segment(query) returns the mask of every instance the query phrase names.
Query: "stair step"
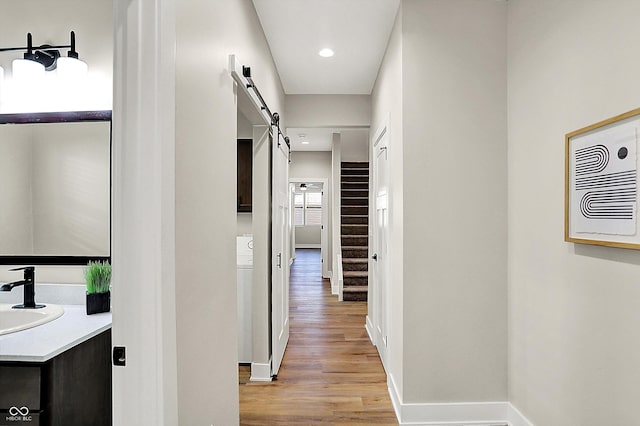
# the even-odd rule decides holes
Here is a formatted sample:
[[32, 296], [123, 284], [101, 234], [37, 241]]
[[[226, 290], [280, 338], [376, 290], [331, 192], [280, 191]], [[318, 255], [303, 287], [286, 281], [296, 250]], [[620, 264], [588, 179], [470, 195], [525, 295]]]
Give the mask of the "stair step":
[[369, 194], [368, 190], [364, 189], [342, 189], [341, 192], [341, 197], [367, 197], [370, 195]]
[[365, 215], [365, 217], [368, 213], [368, 207], [366, 206], [358, 206], [342, 205], [341, 208], [341, 214], [344, 215]]
[[368, 286], [343, 286], [343, 301], [367, 301], [368, 291]]
[[341, 175], [341, 181], [344, 182], [353, 182], [364, 183], [368, 183], [369, 179], [368, 175]]
[[367, 225], [368, 223], [368, 215], [354, 215], [345, 214], [341, 215], [341, 221], [342, 225], [355, 225], [353, 224]]
[[368, 191], [368, 181], [366, 182], [348, 182], [342, 181], [341, 185], [341, 189], [344, 190], [364, 190]]
[[368, 258], [346, 258], [348, 259], [342, 258], [342, 264], [343, 274], [347, 271], [368, 271]]
[[370, 173], [369, 172], [368, 168], [346, 168], [342, 167], [341, 170], [341, 175], [367, 175]]
[[368, 235], [368, 224], [341, 224], [341, 235]]
[[344, 264], [355, 264], [368, 263], [368, 259], [356, 258], [342, 258], [343, 265]]
[[366, 292], [368, 290], [368, 286], [343, 286], [343, 292], [362, 292], [362, 291]]
[[341, 204], [347, 206], [345, 205], [360, 206], [368, 206], [368, 197], [342, 197], [341, 200]]
[[364, 286], [368, 285], [368, 276], [346, 276], [345, 274], [349, 272], [367, 272], [365, 271], [343, 271], [343, 285], [346, 286]]
[[367, 168], [369, 167], [369, 163], [367, 162], [348, 162], [344, 161], [346, 162], [341, 162], [341, 167], [350, 168]]
[[341, 248], [342, 252], [342, 256], [349, 258], [359, 258], [368, 259], [368, 246], [342, 246]]
[[366, 271], [344, 271], [343, 273], [343, 277], [345, 278], [349, 277], [350, 278], [368, 278], [368, 272]]
[[368, 235], [361, 236], [363, 235], [341, 235], [341, 244], [344, 246], [364, 246], [364, 247], [368, 246]]

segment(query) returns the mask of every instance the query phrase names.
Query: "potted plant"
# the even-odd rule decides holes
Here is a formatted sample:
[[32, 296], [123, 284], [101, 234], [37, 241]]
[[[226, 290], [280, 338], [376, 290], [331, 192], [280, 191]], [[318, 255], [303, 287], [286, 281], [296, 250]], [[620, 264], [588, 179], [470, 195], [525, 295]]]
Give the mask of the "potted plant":
[[86, 294], [86, 311], [87, 315], [110, 311], [110, 292], [111, 266], [107, 261], [103, 262], [89, 262], [84, 271], [84, 274], [87, 287]]

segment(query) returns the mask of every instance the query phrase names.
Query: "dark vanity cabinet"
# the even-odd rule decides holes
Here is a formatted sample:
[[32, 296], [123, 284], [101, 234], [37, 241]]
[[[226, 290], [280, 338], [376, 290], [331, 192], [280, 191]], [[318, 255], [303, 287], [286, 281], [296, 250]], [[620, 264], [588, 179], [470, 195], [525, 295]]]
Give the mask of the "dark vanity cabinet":
[[252, 212], [252, 172], [253, 144], [251, 139], [237, 139], [237, 212]]
[[112, 392], [110, 351], [111, 347], [111, 330], [107, 330], [43, 363], [19, 362], [0, 362], [0, 426], [15, 426], [19, 425], [42, 426], [112, 426]]

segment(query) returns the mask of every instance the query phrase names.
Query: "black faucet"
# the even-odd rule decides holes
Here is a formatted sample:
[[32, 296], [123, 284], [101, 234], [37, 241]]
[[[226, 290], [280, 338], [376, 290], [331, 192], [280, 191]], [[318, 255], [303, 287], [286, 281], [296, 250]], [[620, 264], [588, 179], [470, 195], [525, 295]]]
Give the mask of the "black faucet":
[[24, 290], [24, 297], [23, 304], [13, 306], [14, 309], [37, 309], [45, 307], [45, 305], [37, 305], [35, 302], [35, 267], [30, 266], [11, 269], [9, 270], [12, 271], [24, 270], [24, 276], [23, 280], [16, 281], [4, 284], [0, 287], [0, 291], [10, 291], [15, 287], [23, 285]]

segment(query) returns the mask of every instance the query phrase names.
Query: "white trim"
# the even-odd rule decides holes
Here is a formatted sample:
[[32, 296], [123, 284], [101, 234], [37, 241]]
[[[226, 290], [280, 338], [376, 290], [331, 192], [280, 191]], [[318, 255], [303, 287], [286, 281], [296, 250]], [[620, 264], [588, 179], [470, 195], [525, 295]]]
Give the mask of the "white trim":
[[341, 248], [338, 248], [338, 251], [336, 255], [336, 264], [337, 270], [335, 288], [332, 285], [332, 295], [338, 295], [338, 300], [343, 302], [343, 270], [342, 261]]
[[374, 346], [375, 344], [375, 342], [373, 337], [374, 335], [373, 330], [373, 325], [369, 316], [368, 314], [366, 317], [366, 319], [365, 328], [367, 332], [369, 339]]
[[496, 426], [500, 425], [519, 426], [535, 426], [527, 419], [508, 401], [474, 402], [442, 403], [402, 403], [398, 390], [392, 375], [388, 375], [388, 389], [398, 422], [402, 425], [445, 426]]
[[271, 125], [271, 118], [262, 106], [262, 104], [254, 91], [250, 91], [247, 86], [247, 80], [243, 76], [243, 65], [236, 55], [232, 54], [229, 57], [229, 72], [234, 80], [237, 82], [237, 87], [244, 92], [251, 101], [264, 122], [264, 125], [269, 126]]
[[298, 249], [298, 248], [303, 249], [321, 249], [321, 245], [316, 243], [312, 244], [305, 244], [299, 243], [301, 244], [296, 243], [295, 248]]
[[271, 363], [263, 364], [259, 363], [255, 363], [251, 362], [251, 374], [250, 381], [255, 382], [272, 382], [271, 369]]
[[533, 422], [528, 419], [511, 403], [509, 403], [508, 414], [508, 424], [511, 426], [534, 426]]

